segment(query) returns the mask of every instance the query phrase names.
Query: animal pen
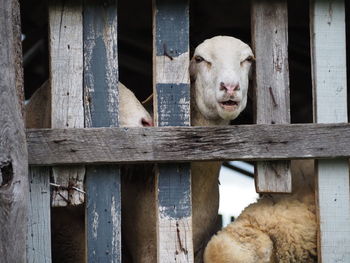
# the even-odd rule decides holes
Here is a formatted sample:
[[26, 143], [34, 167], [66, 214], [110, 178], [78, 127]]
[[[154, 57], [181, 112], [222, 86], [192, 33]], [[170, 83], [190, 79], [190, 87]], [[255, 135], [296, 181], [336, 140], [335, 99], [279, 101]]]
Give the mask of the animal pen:
[[[76, 183], [81, 185], [85, 174], [87, 254], [87, 262], [121, 262], [121, 234], [120, 175], [119, 164], [150, 162], [158, 163], [157, 176], [158, 216], [157, 229], [158, 237], [157, 244], [158, 262], [193, 262], [191, 207], [191, 179], [189, 161], [244, 160], [257, 161], [255, 181], [260, 193], [291, 193], [290, 159], [316, 159], [317, 173], [316, 197], [319, 227], [318, 240], [318, 263], [350, 262], [350, 197], [349, 184], [350, 128], [347, 115], [346, 50], [345, 27], [345, 2], [341, 0], [313, 0], [310, 5], [313, 105], [314, 124], [290, 124], [287, 6], [286, 1], [253, 0], [251, 9], [253, 50], [256, 56], [255, 73], [255, 89], [256, 125], [246, 125], [219, 127], [190, 127], [190, 81], [188, 72], [189, 58], [189, 2], [185, 0], [154, 0], [153, 68], [155, 128], [118, 128], [118, 91], [117, 16], [116, 1], [67, 1], [61, 0], [49, 1], [50, 59], [50, 78], [52, 89], [52, 129], [34, 129], [25, 131], [17, 94], [21, 94], [23, 82], [21, 71], [21, 47], [19, 41], [19, 8], [16, 0], [0, 0], [0, 113], [0, 246], [1, 262], [51, 262], [50, 199], [50, 174], [68, 177], [73, 174]], [[72, 202], [84, 197], [84, 193], [66, 191], [64, 197], [55, 199], [58, 203], [68, 199]], [[28, 179], [30, 192], [26, 191]]]

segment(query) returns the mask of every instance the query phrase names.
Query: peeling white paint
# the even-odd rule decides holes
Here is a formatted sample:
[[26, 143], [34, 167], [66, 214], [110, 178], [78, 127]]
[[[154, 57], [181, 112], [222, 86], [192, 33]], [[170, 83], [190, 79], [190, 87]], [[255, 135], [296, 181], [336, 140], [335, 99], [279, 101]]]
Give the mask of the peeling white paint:
[[97, 234], [99, 222], [99, 216], [97, 212], [96, 211], [96, 203], [94, 203], [93, 211], [93, 215], [92, 230], [92, 234], [95, 240], [96, 238], [97, 240]]
[[[118, 219], [118, 212], [116, 208], [116, 203], [115, 196], [112, 196], [111, 205], [111, 209], [112, 229], [112, 255], [117, 255], [120, 250], [120, 222]], [[113, 262], [118, 262], [116, 261], [115, 261], [113, 258]]]
[[190, 53], [186, 52], [177, 57], [170, 58], [166, 56], [156, 56], [156, 83], [168, 83], [172, 84], [189, 83], [189, 54]]

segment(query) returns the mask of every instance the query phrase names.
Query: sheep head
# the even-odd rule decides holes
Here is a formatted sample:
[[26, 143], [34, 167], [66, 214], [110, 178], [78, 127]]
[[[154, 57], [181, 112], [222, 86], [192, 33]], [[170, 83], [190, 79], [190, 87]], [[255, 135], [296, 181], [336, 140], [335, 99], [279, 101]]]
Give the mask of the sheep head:
[[193, 97], [200, 112], [206, 119], [213, 120], [223, 120], [227, 122], [234, 119], [243, 111], [246, 106], [250, 67], [254, 58], [251, 48], [243, 42], [233, 37], [223, 36], [216, 36], [203, 42], [196, 48], [190, 64], [190, 77], [191, 75]]
[[135, 96], [134, 93], [124, 86], [123, 84], [119, 83], [119, 89], [120, 103], [119, 108], [120, 126], [125, 127], [146, 127], [153, 126], [153, 122], [150, 115]]

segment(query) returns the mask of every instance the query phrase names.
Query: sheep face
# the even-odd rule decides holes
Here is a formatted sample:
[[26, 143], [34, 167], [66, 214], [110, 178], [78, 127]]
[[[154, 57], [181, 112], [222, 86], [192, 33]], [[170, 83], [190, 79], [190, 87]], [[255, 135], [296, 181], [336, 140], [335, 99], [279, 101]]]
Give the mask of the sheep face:
[[150, 115], [135, 96], [133, 92], [126, 88], [123, 84], [119, 83], [120, 107], [119, 109], [120, 113], [119, 115], [120, 119], [120, 126], [125, 127], [144, 127], [153, 126], [153, 122]]
[[195, 101], [200, 112], [208, 119], [221, 119], [226, 121], [235, 119], [246, 106], [249, 77], [249, 73], [252, 61], [254, 58], [251, 48], [246, 44], [236, 38], [225, 36], [218, 36], [207, 40], [200, 44], [196, 49], [190, 65], [190, 72]]

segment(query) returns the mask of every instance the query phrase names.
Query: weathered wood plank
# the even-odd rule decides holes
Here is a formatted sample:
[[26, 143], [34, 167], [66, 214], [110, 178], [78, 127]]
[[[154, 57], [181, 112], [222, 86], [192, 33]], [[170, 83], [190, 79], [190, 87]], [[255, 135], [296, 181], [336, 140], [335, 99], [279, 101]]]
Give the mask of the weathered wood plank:
[[[81, 0], [73, 1], [54, 0], [49, 2], [49, 34], [51, 77], [51, 93], [52, 103], [51, 128], [84, 128], [83, 92], [83, 62], [82, 19], [82, 5]], [[84, 196], [81, 192], [74, 190], [71, 186], [75, 187], [82, 190], [85, 173], [84, 167], [71, 167], [70, 169], [62, 167], [58, 168], [53, 167], [53, 173], [54, 183], [63, 187], [53, 189], [52, 198], [52, 206], [78, 205], [84, 202]]]
[[64, 129], [56, 129], [28, 130], [27, 135], [29, 159], [29, 165], [41, 165], [84, 164], [155, 162], [181, 162], [219, 160], [259, 160], [309, 158], [346, 157], [350, 156], [350, 124], [295, 124], [291, 125], [244, 125], [225, 127], [178, 127], [128, 128]]
[[[318, 123], [335, 123], [348, 121], [347, 107], [346, 50], [345, 25], [345, 4], [343, 0], [337, 0], [333, 1], [325, 0], [313, 0], [310, 7], [312, 68], [313, 81], [314, 119]], [[335, 160], [320, 160], [316, 163], [317, 179], [317, 186], [316, 184], [319, 224], [320, 229], [319, 234], [318, 262], [348, 262], [350, 257], [350, 207], [349, 170], [348, 159], [337, 159]], [[334, 143], [338, 146], [343, 143], [340, 137], [339, 141]]]
[[20, 14], [18, 1], [14, 0], [0, 0], [0, 89], [0, 256], [2, 262], [26, 262], [26, 246], [28, 199], [29, 195], [28, 188], [28, 170], [27, 153], [23, 119], [16, 89], [16, 67], [22, 65], [20, 59], [16, 57], [21, 51], [16, 49], [18, 46], [17, 32], [13, 31], [16, 27], [20, 28], [19, 18]]
[[[155, 117], [157, 126], [190, 126], [190, 90], [188, 69], [189, 61], [189, 5], [188, 0], [177, 1], [173, 0], [155, 0], [153, 9], [154, 15], [154, 55], [154, 91]], [[193, 262], [192, 225], [191, 186], [190, 164], [163, 164], [158, 167], [156, 174], [158, 209], [157, 232], [157, 262]]]
[[[288, 13], [286, 0], [273, 1], [265, 0], [254, 0], [252, 3], [252, 41], [256, 59], [255, 100], [256, 124], [279, 124], [290, 123], [289, 71], [288, 64]], [[291, 179], [290, 162], [286, 161], [274, 161], [270, 162], [257, 162], [255, 169], [256, 188], [258, 192], [291, 192]]]
[[[117, 2], [114, 0], [107, 0], [102, 3], [91, 0], [84, 0], [84, 94], [85, 116], [85, 127], [113, 127], [118, 126], [118, 74], [117, 39]], [[119, 167], [112, 165], [106, 165], [104, 166], [87, 166], [86, 177], [86, 181], [87, 203], [86, 208], [87, 254], [88, 262], [121, 262], [121, 205], [120, 172]]]
[[50, 208], [50, 167], [31, 167], [29, 171], [29, 186], [30, 196], [29, 201], [28, 230], [27, 262], [30, 263], [42, 262], [45, 263], [51, 263], [51, 231]]

